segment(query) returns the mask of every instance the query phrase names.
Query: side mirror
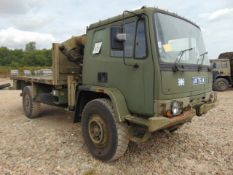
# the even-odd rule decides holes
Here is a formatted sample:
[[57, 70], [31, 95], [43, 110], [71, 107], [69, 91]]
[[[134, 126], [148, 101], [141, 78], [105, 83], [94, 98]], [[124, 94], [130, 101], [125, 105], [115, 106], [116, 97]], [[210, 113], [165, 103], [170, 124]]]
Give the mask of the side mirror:
[[121, 42], [125, 42], [127, 40], [127, 36], [126, 33], [117, 33], [116, 37], [117, 41]]
[[124, 46], [124, 41], [126, 41], [126, 34], [124, 33], [122, 33], [122, 27], [115, 26], [111, 28], [111, 49], [116, 50], [123, 50]]
[[212, 66], [214, 68], [218, 67], [217, 66], [216, 63], [213, 63]]

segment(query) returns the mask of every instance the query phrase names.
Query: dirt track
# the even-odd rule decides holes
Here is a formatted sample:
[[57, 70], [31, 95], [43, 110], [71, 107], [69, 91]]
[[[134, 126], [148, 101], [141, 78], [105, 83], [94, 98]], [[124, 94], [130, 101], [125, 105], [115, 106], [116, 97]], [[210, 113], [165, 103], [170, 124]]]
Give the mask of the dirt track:
[[72, 124], [72, 114], [56, 108], [44, 107], [43, 117], [32, 120], [27, 119], [23, 113], [21, 105], [20, 91], [1, 90], [0, 96], [0, 174], [149, 174], [229, 174], [233, 174], [233, 91], [219, 93], [219, 106], [202, 117], [195, 117], [192, 123], [185, 125], [173, 134], [156, 133], [149, 142], [141, 144], [131, 143], [124, 157], [117, 161], [112, 163], [103, 163], [92, 158], [86, 148], [82, 138], [80, 124]]

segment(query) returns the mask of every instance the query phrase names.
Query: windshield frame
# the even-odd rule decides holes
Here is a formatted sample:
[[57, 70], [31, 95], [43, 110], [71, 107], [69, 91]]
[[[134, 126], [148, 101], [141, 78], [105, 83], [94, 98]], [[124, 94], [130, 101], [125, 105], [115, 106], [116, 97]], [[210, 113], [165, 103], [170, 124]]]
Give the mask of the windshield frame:
[[[202, 33], [201, 28], [196, 24], [190, 21], [189, 20], [172, 13], [167, 12], [158, 10], [154, 12], [152, 15], [153, 21], [154, 38], [155, 46], [156, 44], [157, 55], [156, 55], [159, 61], [160, 67], [163, 68], [167, 68], [167, 69], [175, 64], [172, 62], [165, 62], [161, 57], [161, 55], [159, 49], [158, 40], [158, 36], [156, 20], [156, 14], [161, 14], [166, 15], [171, 17], [176, 18], [183, 21], [188, 23], [194, 27], [195, 27], [200, 31], [201, 35]], [[184, 66], [188, 69], [186, 70], [191, 70], [193, 67], [196, 70], [200, 65], [201, 64], [187, 63], [181, 63], [183, 62], [179, 63], [183, 66]], [[210, 64], [209, 62], [209, 65], [203, 64], [202, 63], [203, 68], [209, 68]], [[202, 35], [203, 43], [204, 47], [205, 47], [204, 50], [206, 50], [205, 43]], [[202, 59], [200, 56], [199, 59]], [[208, 56], [207, 59], [209, 60]]]

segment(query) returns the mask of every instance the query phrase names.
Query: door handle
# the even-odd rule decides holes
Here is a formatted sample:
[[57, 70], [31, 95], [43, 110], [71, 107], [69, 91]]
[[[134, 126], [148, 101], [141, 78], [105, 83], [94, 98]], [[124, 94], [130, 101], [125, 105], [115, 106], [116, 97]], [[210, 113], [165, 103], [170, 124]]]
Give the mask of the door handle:
[[138, 67], [140, 66], [136, 63], [132, 66], [136, 69], [140, 68]]

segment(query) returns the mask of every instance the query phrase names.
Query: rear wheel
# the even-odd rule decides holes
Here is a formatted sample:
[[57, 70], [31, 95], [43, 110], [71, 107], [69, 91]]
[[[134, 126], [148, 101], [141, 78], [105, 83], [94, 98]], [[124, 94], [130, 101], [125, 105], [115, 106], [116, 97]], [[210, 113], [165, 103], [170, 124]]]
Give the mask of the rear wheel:
[[215, 80], [214, 83], [214, 90], [220, 91], [224, 91], [228, 89], [229, 85], [229, 83], [226, 79], [222, 78], [219, 78]]
[[122, 123], [118, 123], [115, 119], [115, 114], [112, 105], [110, 101], [106, 99], [96, 99], [89, 102], [85, 107], [83, 111], [82, 118], [82, 129], [83, 137], [89, 150], [94, 157], [103, 161], [112, 161], [117, 159], [123, 155], [127, 149], [129, 141], [128, 136], [128, 131], [126, 126]]
[[40, 103], [36, 102], [33, 101], [32, 91], [32, 87], [30, 86], [26, 86], [25, 88], [24, 86], [23, 93], [23, 106], [24, 112], [26, 116], [27, 117], [31, 119], [34, 118], [38, 117], [38, 116], [40, 112]]

